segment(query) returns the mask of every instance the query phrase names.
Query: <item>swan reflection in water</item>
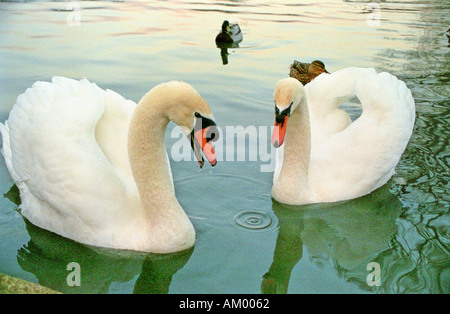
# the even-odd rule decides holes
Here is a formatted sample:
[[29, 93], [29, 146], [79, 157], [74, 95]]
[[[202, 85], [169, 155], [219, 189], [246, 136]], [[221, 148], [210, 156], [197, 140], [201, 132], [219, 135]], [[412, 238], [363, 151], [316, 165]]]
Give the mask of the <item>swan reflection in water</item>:
[[[139, 275], [134, 285], [133, 293], [168, 293], [173, 275], [185, 265], [193, 252], [193, 248], [178, 253], [162, 254], [155, 254], [131, 251], [96, 248], [84, 245], [35, 226], [24, 218], [27, 230], [31, 238], [28, 243], [18, 250], [17, 260], [22, 269], [35, 275], [41, 285], [45, 286], [64, 293], [108, 293], [112, 284], [116, 282], [127, 282]], [[72, 270], [67, 270], [68, 264], [76, 261], [80, 266], [80, 286], [68, 286], [67, 279]]]
[[379, 252], [387, 248], [391, 239], [397, 230], [395, 221], [402, 211], [402, 205], [395, 195], [390, 193], [387, 185], [368, 195], [354, 200], [334, 203], [294, 206], [281, 204], [272, 198], [273, 210], [279, 221], [279, 230], [273, 256], [273, 261], [268, 271], [263, 277], [261, 288], [262, 293], [287, 293], [292, 270], [303, 256], [304, 247], [313, 259], [320, 259], [325, 256], [334, 259], [337, 269], [352, 271], [356, 269], [361, 271], [360, 279], [365, 281], [369, 272], [366, 269], [367, 264], [373, 260]]

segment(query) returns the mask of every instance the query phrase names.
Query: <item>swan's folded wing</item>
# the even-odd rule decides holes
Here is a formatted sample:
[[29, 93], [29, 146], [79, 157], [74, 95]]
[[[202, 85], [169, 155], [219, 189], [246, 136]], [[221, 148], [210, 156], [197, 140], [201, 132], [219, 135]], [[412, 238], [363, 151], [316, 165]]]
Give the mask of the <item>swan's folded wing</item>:
[[[336, 96], [345, 97], [356, 95], [362, 104], [363, 112], [360, 117], [343, 130], [327, 136], [313, 137], [311, 157], [310, 176], [310, 182], [317, 194], [324, 195], [316, 197], [322, 201], [326, 201], [325, 197], [334, 198], [338, 196], [347, 195], [347, 199], [367, 194], [386, 183], [393, 174], [396, 166], [411, 136], [415, 117], [415, 106], [411, 93], [404, 83], [388, 73], [377, 73], [371, 69], [356, 69], [352, 68], [345, 71], [349, 76], [358, 78], [345, 93]], [[309, 102], [311, 106], [316, 104]]]
[[[17, 175], [12, 177], [21, 191], [22, 203], [21, 208], [24, 216], [37, 225], [45, 227], [63, 235], [67, 233], [64, 226], [90, 226], [82, 223], [63, 224], [64, 219], [79, 220], [93, 224], [99, 219], [107, 226], [107, 221], [114, 214], [117, 216], [115, 209], [123, 204], [123, 192], [126, 188], [116, 169], [100, 147], [94, 135], [97, 123], [105, 112], [105, 92], [85, 79], [78, 81], [56, 77], [51, 82], [37, 82], [23, 94], [18, 97], [17, 102], [11, 112], [8, 121], [10, 130], [9, 134], [11, 153], [11, 166]], [[101, 198], [101, 210], [92, 210], [98, 206]], [[111, 131], [118, 136], [117, 130]]]
[[[72, 84], [61, 78], [55, 78], [54, 83], [44, 82], [37, 82], [18, 97], [17, 101], [10, 113], [8, 121], [10, 129], [10, 140], [12, 156], [12, 165], [21, 180], [25, 181], [32, 177], [36, 177], [36, 173], [26, 173], [32, 169], [42, 168], [51, 170], [58, 166], [55, 162], [55, 149], [63, 146], [66, 150], [67, 158], [75, 158], [70, 152], [76, 153], [72, 145], [83, 140], [98, 120], [103, 112], [103, 101], [97, 94], [85, 89], [82, 85], [91, 84], [86, 81]], [[78, 93], [81, 97], [74, 97]], [[83, 97], [89, 100], [84, 102]]]
[[111, 90], [106, 90], [104, 97], [104, 111], [101, 117], [95, 127], [95, 138], [104, 155], [117, 172], [121, 179], [125, 181], [127, 185], [135, 185], [129, 161], [127, 147], [129, 124], [136, 105], [133, 101], [127, 100], [117, 93]]
[[314, 103], [315, 107], [314, 110], [328, 110], [333, 107], [338, 107], [347, 99], [353, 95], [356, 88], [356, 86], [361, 79], [370, 75], [375, 75], [376, 73], [375, 69], [369, 68], [357, 68], [352, 67], [348, 68], [342, 69], [331, 74], [323, 73], [318, 76], [311, 82], [305, 86], [307, 93], [308, 103]]
[[368, 75], [376, 75], [375, 69], [347, 68], [335, 72], [331, 74], [323, 73], [316, 77], [312, 82], [308, 83], [305, 87], [309, 108], [312, 137], [313, 141], [315, 136], [327, 136], [343, 130], [351, 123], [350, 115], [339, 107], [343, 103], [354, 95], [357, 85], [360, 80]]

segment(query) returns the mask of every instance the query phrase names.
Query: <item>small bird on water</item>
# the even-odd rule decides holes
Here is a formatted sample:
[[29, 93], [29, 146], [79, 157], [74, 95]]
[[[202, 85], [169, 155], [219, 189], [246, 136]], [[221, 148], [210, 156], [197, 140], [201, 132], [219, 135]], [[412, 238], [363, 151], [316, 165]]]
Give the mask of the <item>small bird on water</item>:
[[229, 21], [225, 20], [222, 25], [222, 29], [220, 33], [217, 35], [215, 40], [216, 44], [226, 44], [237, 43], [243, 40], [243, 37], [242, 32], [238, 24], [230, 24]]
[[298, 61], [294, 61], [290, 66], [290, 77], [294, 78], [300, 81], [304, 85], [305, 85], [314, 79], [314, 78], [323, 73], [329, 73], [325, 68], [325, 66], [323, 62], [319, 60], [316, 60], [311, 63], [303, 63]]

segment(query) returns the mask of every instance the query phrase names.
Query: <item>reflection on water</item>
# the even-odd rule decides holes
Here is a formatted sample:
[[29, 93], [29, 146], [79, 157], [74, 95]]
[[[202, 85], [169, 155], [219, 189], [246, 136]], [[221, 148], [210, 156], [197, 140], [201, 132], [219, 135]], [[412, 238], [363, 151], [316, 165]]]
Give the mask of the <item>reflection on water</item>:
[[222, 43], [217, 45], [217, 46], [220, 50], [220, 55], [222, 60], [222, 64], [225, 65], [229, 64], [228, 63], [228, 56], [229, 54], [228, 49], [237, 48], [239, 48], [239, 43], [231, 43], [229, 44], [225, 43]]
[[[69, 293], [108, 293], [112, 284], [116, 282], [123, 282], [132, 281], [137, 276], [132, 293], [141, 294], [167, 294], [174, 274], [188, 262], [194, 248], [177, 253], [169, 254], [151, 254], [138, 252], [97, 248], [81, 244], [38, 227], [29, 222], [26, 218], [23, 218], [30, 240], [19, 249], [17, 255], [17, 261], [22, 269], [35, 275], [40, 284], [60, 292]], [[80, 278], [79, 285], [68, 285], [68, 277], [71, 272], [67, 265], [74, 262], [80, 266]], [[5, 196], [16, 205], [20, 205], [20, 198], [18, 188], [14, 184]]]
[[[446, 32], [450, 23], [450, 2], [446, 0], [413, 0], [379, 1], [380, 24], [370, 25], [367, 20], [377, 11], [365, 1], [299, 1], [275, 0], [264, 2], [252, 0], [211, 2], [207, 1], [132, 1], [81, 1], [81, 26], [67, 26], [67, 2], [48, 2], [0, 3], [0, 117], [4, 121], [17, 96], [37, 80], [48, 80], [54, 75], [89, 79], [104, 88], [110, 88], [136, 102], [151, 86], [172, 79], [189, 81], [207, 99], [220, 126], [272, 126], [273, 120], [272, 97], [274, 82], [289, 75], [289, 65], [296, 59], [307, 63], [320, 58], [331, 73], [348, 66], [373, 67], [380, 71], [386, 70], [402, 79], [412, 91], [416, 104], [416, 122], [412, 138], [397, 168], [393, 180], [375, 194], [349, 202], [301, 208], [287, 208], [270, 200], [271, 175], [260, 171], [259, 161], [223, 162], [211, 170], [198, 173], [190, 162], [171, 162], [178, 197], [198, 232], [195, 250], [179, 256], [125, 256], [108, 253], [77, 244], [27, 224], [26, 229], [21, 218], [15, 218], [13, 203], [0, 199], [0, 271], [39, 282], [60, 291], [99, 292], [226, 292], [323, 292], [450, 293], [450, 197], [449, 190], [450, 51]], [[271, 207], [278, 218], [279, 230], [268, 228], [255, 232], [235, 227], [233, 219], [243, 211], [269, 212]], [[213, 41], [224, 18], [239, 23], [245, 33], [245, 41], [238, 47], [217, 47]], [[69, 288], [66, 283], [67, 263], [80, 260], [85, 282], [80, 288]], [[378, 262], [381, 267], [381, 287], [369, 287], [366, 282], [368, 262]], [[12, 184], [4, 164], [0, 167], [2, 193], [6, 193]], [[350, 107], [352, 118], [361, 113], [357, 103]], [[317, 274], [330, 270], [314, 288], [309, 283], [318, 281]], [[175, 140], [167, 139], [168, 151]]]
[[[291, 271], [302, 257], [304, 248], [308, 251], [312, 259], [319, 264], [321, 260], [331, 258], [334, 262], [335, 268], [342, 274], [351, 271], [353, 275], [351, 279], [358, 282], [364, 290], [370, 288], [366, 283], [367, 272], [366, 267], [368, 263], [377, 260], [376, 256], [386, 248], [396, 231], [395, 219], [399, 216], [402, 210], [402, 205], [395, 196], [391, 194], [387, 188], [382, 188], [369, 195], [351, 201], [328, 204], [323, 204], [304, 206], [295, 206], [285, 205], [273, 200], [273, 210], [279, 221], [279, 230], [272, 264], [269, 270], [263, 277], [262, 289], [263, 293], [287, 293]], [[386, 266], [382, 265], [382, 275]], [[388, 279], [383, 277], [383, 284]]]
[[[40, 284], [58, 291], [66, 293], [108, 293], [112, 284], [116, 282], [124, 282], [131, 281], [137, 276], [134, 287], [133, 293], [168, 293], [173, 275], [187, 263], [194, 249], [190, 249], [179, 253], [162, 255], [156, 254], [146, 254], [128, 251], [119, 251], [89, 247], [70, 240], [35, 226], [24, 218], [27, 230], [31, 238], [28, 243], [18, 250], [17, 261], [22, 269], [35, 275]], [[67, 269], [68, 265], [73, 262], [78, 263], [80, 267], [80, 285], [68, 286], [67, 279], [71, 272]]]
[[[307, 250], [314, 263], [323, 264], [325, 260], [331, 259], [339, 276], [366, 291], [386, 293], [419, 293], [423, 292], [440, 293], [449, 293], [448, 257], [437, 239], [432, 240], [437, 248], [420, 251], [420, 262], [412, 252], [405, 252], [401, 244], [399, 232], [400, 217], [404, 209], [402, 204], [385, 186], [369, 195], [350, 201], [327, 204], [300, 206], [285, 205], [273, 200], [273, 210], [279, 220], [279, 230], [273, 256], [273, 261], [268, 271], [263, 277], [261, 287], [262, 293], [287, 293], [292, 270], [303, 257], [303, 251]], [[367, 265], [373, 262], [380, 264], [380, 286], [369, 286]]]
[[[413, 49], [387, 49], [377, 55], [381, 67], [387, 69], [392, 65], [392, 60], [402, 59], [407, 61], [397, 75], [407, 83], [415, 98], [417, 115], [413, 135], [401, 162], [397, 168], [397, 177], [401, 177], [404, 183], [391, 186], [407, 209], [398, 221], [398, 233], [393, 242], [391, 249], [379, 257], [380, 261], [390, 260], [395, 266], [391, 267], [387, 291], [420, 293], [427, 292], [450, 293], [450, 196], [449, 192], [450, 170], [449, 162], [450, 154], [448, 142], [450, 135], [449, 121], [450, 117], [450, 50], [445, 44], [444, 32], [447, 28], [450, 5], [449, 1], [433, 1], [427, 4], [417, 3], [423, 6], [420, 12], [420, 33]], [[441, 10], [447, 14], [441, 15], [437, 13]]]

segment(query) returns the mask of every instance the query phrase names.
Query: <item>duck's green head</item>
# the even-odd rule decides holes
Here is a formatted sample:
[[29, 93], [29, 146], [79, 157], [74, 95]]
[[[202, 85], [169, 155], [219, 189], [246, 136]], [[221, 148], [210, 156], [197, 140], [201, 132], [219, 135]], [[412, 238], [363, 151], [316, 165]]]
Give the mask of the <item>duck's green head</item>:
[[225, 20], [222, 25], [222, 32], [229, 32], [230, 30], [229, 21]]

